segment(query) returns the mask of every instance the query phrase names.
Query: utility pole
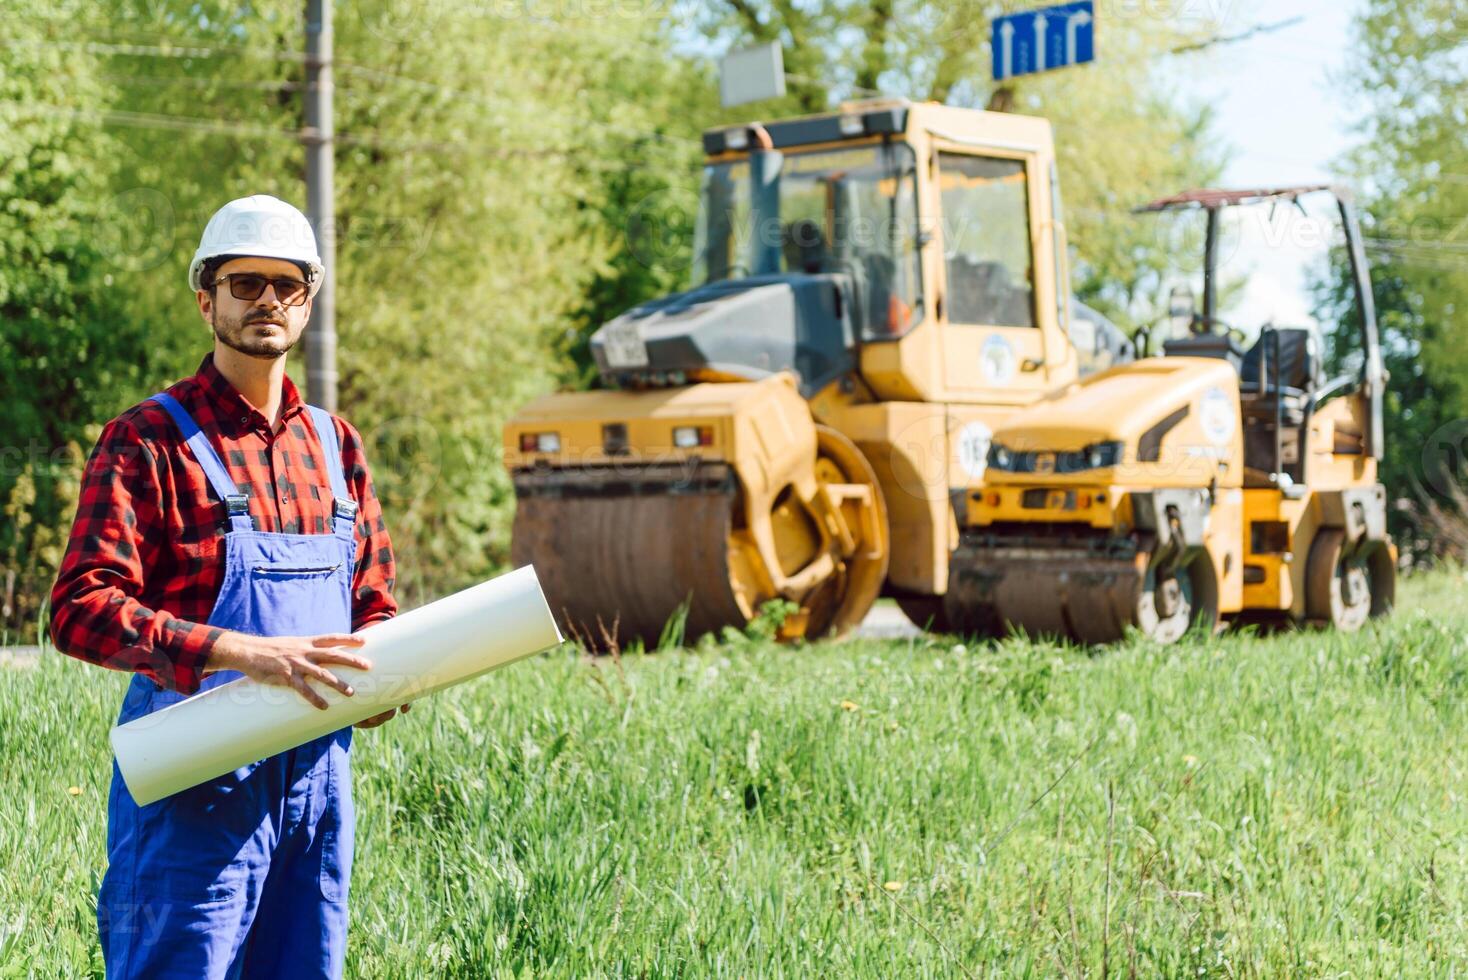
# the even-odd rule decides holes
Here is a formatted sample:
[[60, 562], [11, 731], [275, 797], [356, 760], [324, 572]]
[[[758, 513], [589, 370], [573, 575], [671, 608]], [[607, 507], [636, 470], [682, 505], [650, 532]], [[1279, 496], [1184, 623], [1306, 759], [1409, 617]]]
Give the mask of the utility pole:
[[314, 300], [311, 319], [304, 338], [307, 360], [307, 399], [311, 403], [334, 413], [337, 407], [336, 338], [335, 325], [335, 249], [333, 88], [332, 71], [333, 45], [331, 0], [306, 0], [306, 60], [305, 127], [300, 136], [305, 149], [308, 216], [313, 226], [326, 277]]

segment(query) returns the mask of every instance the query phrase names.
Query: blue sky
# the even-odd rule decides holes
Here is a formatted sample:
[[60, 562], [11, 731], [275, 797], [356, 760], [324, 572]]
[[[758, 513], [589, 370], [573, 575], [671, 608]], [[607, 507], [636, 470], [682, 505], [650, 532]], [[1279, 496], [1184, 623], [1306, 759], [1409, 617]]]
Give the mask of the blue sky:
[[1329, 77], [1333, 71], [1338, 77], [1346, 62], [1352, 16], [1362, 7], [1361, 0], [1214, 0], [1224, 19], [1223, 33], [1237, 33], [1259, 23], [1274, 23], [1302, 16], [1304, 21], [1285, 29], [1175, 60], [1177, 75], [1184, 92], [1217, 107], [1217, 130], [1235, 150], [1224, 180], [1225, 185], [1294, 184], [1324, 180], [1330, 176], [1329, 164], [1353, 143], [1350, 125], [1354, 120], [1345, 91]]
[[[1223, 4], [1223, 34], [1238, 33], [1254, 25], [1304, 18], [1298, 24], [1173, 62], [1181, 91], [1188, 97], [1209, 102], [1217, 111], [1215, 131], [1227, 140], [1233, 152], [1221, 183], [1230, 187], [1295, 185], [1331, 181], [1332, 163], [1355, 142], [1351, 127], [1356, 118], [1339, 80], [1347, 61], [1353, 15], [1362, 7], [1362, 0], [1211, 0]], [[1298, 326], [1312, 324], [1308, 283], [1323, 256], [1318, 239], [1306, 233], [1335, 226], [1286, 212], [1245, 212], [1237, 228], [1230, 256], [1221, 264], [1224, 273], [1248, 285], [1227, 313], [1250, 335], [1264, 321]], [[1269, 228], [1249, 222], [1261, 220], [1270, 214]]]

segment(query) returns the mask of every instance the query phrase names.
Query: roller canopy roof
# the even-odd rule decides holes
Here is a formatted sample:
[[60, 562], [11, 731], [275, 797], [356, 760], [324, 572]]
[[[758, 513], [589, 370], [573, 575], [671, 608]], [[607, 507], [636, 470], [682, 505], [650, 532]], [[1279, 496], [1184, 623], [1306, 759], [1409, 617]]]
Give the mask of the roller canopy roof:
[[1343, 199], [1348, 196], [1344, 190], [1327, 184], [1265, 189], [1195, 189], [1159, 199], [1136, 209], [1139, 213], [1198, 207], [1203, 208], [1216, 208], [1256, 203], [1274, 199], [1294, 199], [1312, 192], [1328, 191]]

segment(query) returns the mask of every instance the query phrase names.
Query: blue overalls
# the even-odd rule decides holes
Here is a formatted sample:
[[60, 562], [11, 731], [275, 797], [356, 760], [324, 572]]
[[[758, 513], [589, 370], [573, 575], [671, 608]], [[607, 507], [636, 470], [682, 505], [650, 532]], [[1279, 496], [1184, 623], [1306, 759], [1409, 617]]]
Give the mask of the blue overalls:
[[[349, 727], [149, 805], [136, 806], [115, 764], [108, 802], [108, 865], [98, 897], [98, 923], [108, 978], [130, 978], [339, 977], [343, 970], [354, 825], [349, 754], [352, 731]], [[225, 541], [226, 572], [208, 624], [260, 636], [307, 635], [351, 631], [351, 585], [356, 549], [354, 530], [356, 505], [347, 492], [335, 431], [326, 411], [307, 406], [325, 453], [334, 505], [331, 535], [257, 532], [241, 495], [209, 441], [185, 409], [167, 393], [152, 396], [169, 411], [216, 492], [227, 504], [230, 526]], [[122, 724], [184, 698], [136, 673], [128, 689], [118, 719]], [[201, 690], [241, 677], [237, 671], [217, 671], [203, 678]]]

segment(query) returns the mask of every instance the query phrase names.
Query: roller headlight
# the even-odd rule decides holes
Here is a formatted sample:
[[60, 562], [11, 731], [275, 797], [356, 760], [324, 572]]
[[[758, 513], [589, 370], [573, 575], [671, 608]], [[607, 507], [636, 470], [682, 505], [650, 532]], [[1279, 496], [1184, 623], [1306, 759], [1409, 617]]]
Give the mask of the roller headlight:
[[519, 439], [520, 451], [527, 453], [558, 453], [560, 449], [560, 441], [558, 433], [550, 432], [548, 433], [522, 433]]
[[1091, 444], [1077, 451], [1058, 454], [1056, 468], [1057, 472], [1071, 473], [1110, 467], [1117, 465], [1122, 459], [1123, 444], [1119, 441], [1108, 441]]
[[1054, 452], [1017, 452], [999, 444], [991, 445], [987, 464], [997, 470], [1021, 473], [1036, 472], [1037, 459], [1044, 458], [1049, 473], [1048, 463], [1053, 459], [1053, 472], [1060, 474], [1074, 473], [1116, 466], [1122, 461], [1123, 445], [1120, 441], [1108, 441], [1093, 444], [1078, 450]]
[[1122, 462], [1124, 445], [1121, 441], [1109, 441], [1093, 444], [1085, 449], [1087, 468], [1094, 469], [1104, 468], [1117, 466]]
[[700, 426], [680, 426], [673, 429], [674, 445], [678, 448], [684, 449], [697, 448], [703, 446], [711, 446], [713, 442], [713, 432], [712, 427]]

